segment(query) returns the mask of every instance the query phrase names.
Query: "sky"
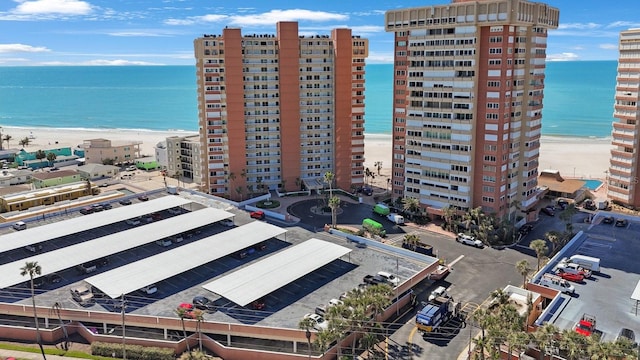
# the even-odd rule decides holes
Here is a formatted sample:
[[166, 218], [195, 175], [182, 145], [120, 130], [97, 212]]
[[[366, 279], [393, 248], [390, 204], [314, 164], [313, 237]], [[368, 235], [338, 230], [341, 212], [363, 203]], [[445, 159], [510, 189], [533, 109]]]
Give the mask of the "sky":
[[[241, 0], [0, 0], [0, 66], [97, 65], [194, 65], [193, 40], [205, 34], [220, 34], [225, 26], [242, 28], [243, 34], [276, 34], [276, 21], [298, 21], [300, 35], [328, 35], [333, 28], [352, 28], [352, 33], [369, 39], [369, 56], [367, 63], [391, 63], [393, 59], [393, 34], [384, 31], [384, 12], [393, 9], [448, 4], [450, 0], [313, 0]], [[560, 27], [549, 32], [547, 55], [548, 61], [616, 60], [618, 56], [617, 45], [620, 31], [632, 28], [640, 28], [640, 3], [636, 0], [545, 0], [547, 4], [560, 9]]]

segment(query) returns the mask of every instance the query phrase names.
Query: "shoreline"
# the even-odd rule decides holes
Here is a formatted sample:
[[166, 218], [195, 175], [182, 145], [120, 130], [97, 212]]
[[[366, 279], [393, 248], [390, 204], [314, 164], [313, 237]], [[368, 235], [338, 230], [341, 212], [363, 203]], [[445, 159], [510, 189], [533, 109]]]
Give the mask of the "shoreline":
[[[21, 149], [20, 140], [33, 135], [29, 145], [24, 148], [28, 151], [59, 147], [75, 147], [82, 144], [83, 140], [101, 138], [110, 139], [115, 145], [130, 142], [141, 142], [141, 155], [154, 156], [156, 144], [171, 136], [186, 136], [197, 135], [198, 131], [180, 130], [166, 130], [106, 128], [67, 128], [2, 126], [0, 132], [3, 137], [10, 134], [11, 138], [8, 148]], [[559, 170], [562, 176], [567, 178], [604, 179], [609, 168], [610, 151], [612, 147], [611, 142], [611, 137], [595, 138], [590, 137], [558, 136], [542, 135], [540, 139], [539, 158], [539, 172], [548, 169]], [[375, 134], [365, 133], [365, 157], [364, 166], [377, 174], [376, 162], [383, 162], [378, 175], [385, 185], [391, 173], [392, 147], [392, 134]], [[7, 148], [7, 142], [2, 141], [3, 148]]]

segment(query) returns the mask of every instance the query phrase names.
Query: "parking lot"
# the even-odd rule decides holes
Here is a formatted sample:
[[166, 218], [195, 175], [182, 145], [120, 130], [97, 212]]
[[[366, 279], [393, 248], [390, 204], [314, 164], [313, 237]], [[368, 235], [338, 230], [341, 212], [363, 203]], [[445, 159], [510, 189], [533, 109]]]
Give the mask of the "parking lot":
[[[125, 295], [127, 313], [174, 317], [176, 307], [183, 302], [189, 303], [196, 295], [205, 295], [213, 301], [216, 310], [205, 313], [204, 318], [208, 320], [281, 327], [296, 328], [300, 319], [318, 305], [325, 303], [360, 284], [364, 276], [383, 270], [396, 274], [402, 279], [406, 279], [427, 265], [405, 260], [395, 254], [359, 247], [323, 232], [318, 233], [310, 232], [301, 227], [289, 227], [285, 235], [268, 240], [264, 249], [252, 249], [246, 258], [239, 259], [230, 255], [171, 277], [156, 284], [158, 291], [150, 295], [139, 291]], [[220, 276], [264, 258], [291, 245], [297, 244], [313, 237], [337, 243], [351, 249], [351, 253], [312, 272], [266, 296], [264, 309], [258, 310], [250, 306], [242, 307], [205, 290], [201, 286]], [[94, 311], [121, 311], [121, 302], [101, 294], [100, 289], [93, 289], [96, 299], [95, 303], [85, 306], [73, 301], [69, 290], [83, 284], [86, 278], [204, 238], [228, 230], [229, 227], [214, 223], [186, 236], [182, 242], [161, 246], [154, 242], [125, 251], [111, 255], [90, 274], [81, 273], [74, 267], [58, 272], [60, 282], [44, 284], [37, 290], [36, 303], [41, 306], [47, 306], [57, 303], [64, 308], [83, 309]], [[143, 227], [150, 223], [180, 215], [165, 210], [158, 213], [157, 218], [147, 217], [137, 225], [128, 224], [124, 221], [48, 241], [43, 244], [42, 252], [47, 252], [112, 234], [135, 227]], [[0, 290], [0, 301], [30, 304], [27, 278], [24, 283]], [[24, 259], [35, 254], [23, 249], [16, 249], [2, 255], [2, 264]], [[29, 229], [45, 223], [83, 216], [100, 216], [100, 214], [84, 215], [75, 210], [57, 219], [49, 218], [29, 223]], [[223, 207], [235, 214], [234, 221], [237, 227], [253, 221], [245, 211]], [[213, 204], [203, 201], [205, 205], [195, 202], [183, 206], [185, 212], [194, 211]], [[150, 199], [167, 195], [159, 193], [150, 195]], [[125, 206], [113, 201], [113, 209]], [[196, 196], [184, 194], [191, 199], [198, 200]], [[138, 198], [132, 195], [133, 203], [139, 202]], [[4, 228], [2, 232], [12, 232], [11, 228]], [[39, 263], [45, 271], [48, 264]], [[176, 259], [176, 261], [188, 261], [188, 259]]]
[[630, 220], [625, 227], [616, 226], [612, 223], [605, 223], [601, 221], [610, 214], [604, 213], [594, 219], [594, 223], [585, 230], [582, 236], [576, 239], [550, 266], [555, 266], [560, 258], [578, 254], [599, 258], [601, 268], [599, 272], [594, 272], [591, 278], [585, 280], [581, 283], [572, 283], [575, 287], [576, 292], [575, 296], [563, 295], [564, 303], [551, 321], [562, 329], [572, 329], [578, 320], [585, 314], [596, 316], [596, 330], [601, 333], [603, 341], [612, 341], [623, 327], [633, 329], [638, 333], [640, 329], [638, 325], [639, 318], [634, 311], [634, 305], [630, 297], [638, 282], [638, 275], [640, 271], [640, 265], [634, 254], [640, 253], [640, 244], [637, 240], [637, 235], [640, 231], [640, 223]]

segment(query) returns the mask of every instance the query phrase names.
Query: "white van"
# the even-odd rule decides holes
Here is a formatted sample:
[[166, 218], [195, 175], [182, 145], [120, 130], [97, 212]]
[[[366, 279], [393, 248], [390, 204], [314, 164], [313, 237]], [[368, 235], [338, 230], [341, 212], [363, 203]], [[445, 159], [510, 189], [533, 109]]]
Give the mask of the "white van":
[[575, 287], [565, 280], [558, 276], [550, 274], [544, 274], [540, 281], [540, 285], [554, 289], [567, 294], [573, 295], [575, 292]]
[[404, 217], [398, 214], [394, 213], [391, 213], [387, 215], [387, 219], [392, 222], [398, 225], [404, 224], [405, 220]]
[[590, 270], [593, 272], [600, 272], [600, 259], [598, 258], [582, 255], [574, 255], [569, 258], [571, 262], [580, 265], [585, 268]]

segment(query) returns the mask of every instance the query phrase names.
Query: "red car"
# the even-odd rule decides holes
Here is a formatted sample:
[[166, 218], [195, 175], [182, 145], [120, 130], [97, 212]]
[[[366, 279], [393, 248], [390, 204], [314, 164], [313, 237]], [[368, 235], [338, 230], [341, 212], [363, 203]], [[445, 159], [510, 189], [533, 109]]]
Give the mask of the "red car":
[[559, 272], [558, 275], [559, 276], [564, 279], [569, 281], [581, 283], [584, 279], [584, 275], [565, 272]]
[[263, 211], [252, 211], [250, 214], [251, 218], [257, 219], [261, 220], [265, 218], [265, 215]]

